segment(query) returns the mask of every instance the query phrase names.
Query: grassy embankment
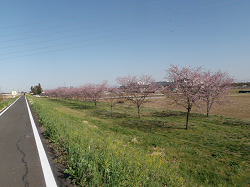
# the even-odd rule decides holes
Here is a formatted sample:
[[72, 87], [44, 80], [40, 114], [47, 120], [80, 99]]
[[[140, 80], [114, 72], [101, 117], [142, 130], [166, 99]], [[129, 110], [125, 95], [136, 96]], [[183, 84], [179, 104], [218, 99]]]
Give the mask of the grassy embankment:
[[53, 100], [46, 98], [38, 98], [28, 97], [31, 103], [45, 129], [45, 134], [51, 141], [58, 155], [58, 161], [65, 164], [67, 168], [66, 172], [70, 174], [74, 182], [82, 186], [203, 186], [250, 186], [250, 146], [249, 142], [250, 138], [250, 122], [234, 118], [217, 116], [211, 116], [208, 118], [200, 114], [191, 114], [189, 130], [185, 130], [185, 113], [178, 111], [165, 111], [161, 109], [142, 107], [142, 119], [138, 119], [136, 108], [127, 104], [114, 106], [113, 116], [111, 113], [108, 104], [104, 102], [98, 103], [98, 108], [95, 108], [93, 103], [87, 103], [87, 106], [80, 102], [78, 103], [74, 101], [70, 102], [62, 100]]
[[6, 107], [7, 107], [13, 102], [17, 99], [19, 98], [17, 97], [15, 98], [13, 98], [0, 102], [0, 111], [4, 110]]

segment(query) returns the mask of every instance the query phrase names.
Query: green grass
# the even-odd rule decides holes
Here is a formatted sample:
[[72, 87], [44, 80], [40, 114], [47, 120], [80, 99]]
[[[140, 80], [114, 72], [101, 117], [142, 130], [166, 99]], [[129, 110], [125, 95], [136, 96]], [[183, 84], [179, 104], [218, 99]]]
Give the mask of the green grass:
[[250, 122], [239, 119], [219, 116], [211, 116], [207, 118], [204, 115], [192, 113], [190, 117], [190, 129], [185, 131], [185, 119], [186, 115], [184, 112], [155, 109], [142, 107], [142, 118], [138, 119], [136, 107], [128, 104], [116, 105], [112, 114], [107, 102], [99, 102], [96, 109], [93, 103], [88, 102], [86, 107], [84, 103], [74, 101], [70, 102], [63, 100], [53, 100], [46, 98], [37, 98], [29, 97], [29, 101], [39, 117], [40, 123], [44, 126], [46, 135], [52, 143], [58, 155], [58, 161], [66, 165], [66, 170], [73, 182], [81, 186], [245, 186], [250, 186], [250, 129]]
[[7, 107], [13, 102], [17, 99], [19, 98], [17, 97], [15, 98], [13, 98], [0, 102], [0, 111], [4, 110], [6, 107]]

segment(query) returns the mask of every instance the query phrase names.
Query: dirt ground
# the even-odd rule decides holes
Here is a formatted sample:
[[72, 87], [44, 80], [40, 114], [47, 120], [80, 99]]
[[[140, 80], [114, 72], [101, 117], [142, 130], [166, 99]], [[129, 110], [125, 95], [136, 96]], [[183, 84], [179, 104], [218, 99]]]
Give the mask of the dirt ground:
[[246, 94], [240, 93], [242, 94], [233, 94], [229, 96], [230, 100], [232, 100], [233, 103], [229, 103], [229, 104], [223, 106], [219, 106], [217, 105], [211, 109], [211, 110], [210, 114], [217, 115], [228, 116], [232, 117], [243, 118], [249, 120], [250, 120], [250, 94]]
[[[230, 93], [233, 93], [229, 95], [229, 97], [232, 102], [222, 106], [218, 105], [215, 104], [212, 108], [210, 112], [211, 115], [217, 115], [233, 117], [242, 118], [248, 120], [250, 120], [250, 93], [238, 93], [235, 91]], [[173, 105], [169, 106], [165, 101], [164, 103], [164, 99], [159, 99], [157, 100], [152, 100], [149, 102], [144, 104], [144, 106], [159, 108], [165, 108], [171, 110], [175, 110], [186, 111], [185, 109], [180, 106]], [[193, 107], [191, 112], [205, 113], [205, 111], [200, 111], [197, 107]]]

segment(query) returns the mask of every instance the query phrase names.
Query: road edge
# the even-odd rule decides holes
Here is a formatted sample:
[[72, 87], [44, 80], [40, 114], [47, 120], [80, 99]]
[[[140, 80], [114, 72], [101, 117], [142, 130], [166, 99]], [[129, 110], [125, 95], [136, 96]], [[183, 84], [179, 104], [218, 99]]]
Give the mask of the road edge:
[[46, 186], [53, 187], [57, 187], [57, 185], [49, 162], [44, 148], [41, 140], [37, 129], [34, 121], [33, 116], [30, 109], [26, 96], [25, 95], [25, 99], [27, 106], [29, 116], [32, 128], [35, 139], [36, 144], [40, 160], [45, 181], [46, 185]]

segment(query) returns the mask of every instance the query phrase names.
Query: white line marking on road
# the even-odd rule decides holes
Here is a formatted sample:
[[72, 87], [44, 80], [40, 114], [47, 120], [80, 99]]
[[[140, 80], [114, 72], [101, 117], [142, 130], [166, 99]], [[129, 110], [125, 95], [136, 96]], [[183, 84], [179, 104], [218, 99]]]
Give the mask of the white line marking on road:
[[33, 118], [25, 95], [25, 98], [27, 106], [30, 119], [34, 135], [38, 151], [41, 163], [44, 176], [46, 185], [48, 187], [57, 187], [52, 171], [49, 163], [43, 146], [39, 135]]
[[20, 97], [13, 102], [13, 103], [3, 110], [0, 114], [0, 116], [10, 108]]

